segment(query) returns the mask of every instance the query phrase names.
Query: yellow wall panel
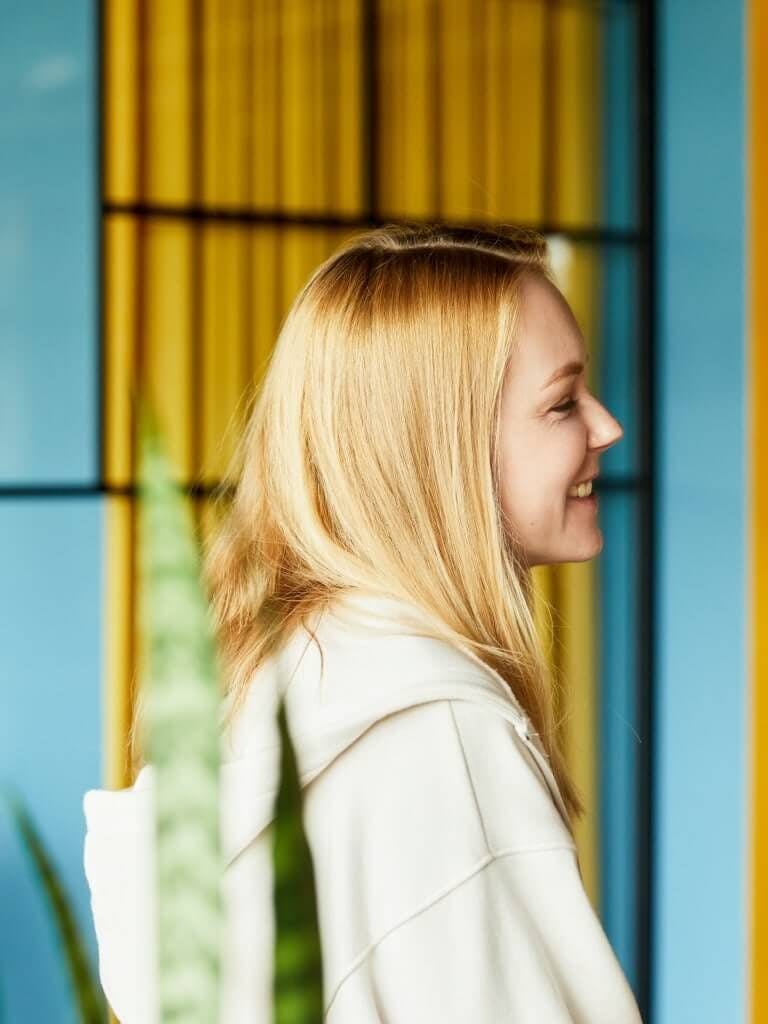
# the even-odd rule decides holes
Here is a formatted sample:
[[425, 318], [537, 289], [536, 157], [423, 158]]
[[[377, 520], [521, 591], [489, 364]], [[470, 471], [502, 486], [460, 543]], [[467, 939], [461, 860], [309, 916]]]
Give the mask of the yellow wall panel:
[[105, 504], [106, 520], [104, 561], [105, 569], [105, 633], [103, 679], [103, 706], [105, 710], [105, 734], [103, 775], [107, 788], [121, 788], [132, 783], [131, 770], [126, 744], [126, 738], [131, 727], [133, 687], [132, 682], [134, 655], [133, 610], [133, 527], [134, 501], [129, 497], [109, 496]]
[[497, 215], [508, 220], [532, 224], [540, 223], [544, 215], [544, 197], [543, 192], [544, 170], [545, 90], [543, 53], [545, 26], [544, 5], [536, 0], [510, 4], [503, 0], [498, 0], [497, 6], [501, 32], [496, 82], [489, 90], [489, 95], [495, 90], [499, 95], [496, 118], [489, 119], [489, 135], [493, 135], [500, 163], [496, 166], [493, 190]]
[[279, 134], [281, 115], [279, 103], [280, 87], [278, 76], [281, 43], [280, 38], [281, 24], [278, 3], [266, 2], [254, 5], [251, 31], [253, 63], [250, 85], [250, 102], [252, 114], [252, 136], [254, 149], [251, 166], [252, 184], [252, 200], [256, 208], [271, 209], [278, 207], [281, 187], [278, 174], [282, 143]]
[[398, 208], [401, 192], [398, 187], [397, 159], [402, 147], [395, 135], [400, 123], [397, 113], [403, 106], [401, 94], [402, 77], [399, 72], [400, 35], [399, 20], [400, 5], [399, 0], [379, 0], [377, 5], [378, 15], [377, 25], [379, 70], [377, 94], [377, 105], [378, 115], [376, 128], [379, 159], [377, 168], [379, 209], [385, 216], [393, 216]]
[[223, 477], [226, 465], [232, 455], [234, 444], [242, 426], [238, 413], [246, 382], [248, 348], [245, 335], [247, 249], [249, 242], [248, 233], [240, 226], [211, 224], [202, 229], [203, 253], [202, 407], [194, 412], [202, 423], [202, 478], [205, 483], [214, 484]]
[[378, 181], [378, 203], [380, 212], [388, 216], [402, 215], [405, 190], [403, 171], [402, 154], [405, 146], [403, 114], [406, 104], [402, 63], [404, 28], [403, 5], [401, 0], [379, 0], [377, 21], [379, 73], [377, 95], [378, 122], [376, 126], [379, 159], [377, 171]]
[[545, 647], [551, 659], [554, 659], [554, 625], [552, 621], [549, 608], [555, 600], [554, 571], [554, 566], [543, 565], [534, 567], [532, 573], [534, 584], [535, 612], [536, 624]]
[[504, 80], [508, 63], [508, 46], [503, 34], [510, 5], [502, 0], [487, 0], [484, 35], [485, 57], [483, 92], [485, 107], [484, 115], [488, 127], [486, 145], [486, 162], [484, 212], [489, 218], [504, 219], [504, 197], [507, 192], [511, 168], [508, 126], [510, 95]]
[[599, 725], [598, 718], [599, 698], [597, 682], [599, 676], [598, 647], [595, 631], [598, 611], [596, 597], [594, 561], [580, 563], [566, 563], [558, 566], [559, 661], [565, 685], [564, 748], [572, 776], [584, 799], [585, 814], [576, 824], [574, 831], [585, 888], [595, 909], [599, 910], [599, 804], [598, 749]]
[[138, 49], [137, 28], [138, 0], [105, 0], [103, 7], [103, 85], [104, 89], [102, 126], [104, 154], [104, 194], [108, 201], [133, 202], [137, 196], [138, 141], [137, 104]]
[[[592, 351], [595, 340], [600, 336], [600, 313], [601, 309], [600, 292], [602, 277], [602, 263], [594, 249], [583, 246], [575, 246], [570, 291], [572, 297], [569, 301], [580, 325], [585, 338], [587, 349], [591, 351], [590, 372], [593, 376], [598, 365], [599, 352]], [[591, 379], [587, 373], [587, 380]]]
[[601, 299], [600, 292], [602, 273], [599, 251], [595, 247], [581, 243], [573, 243], [563, 238], [549, 239], [552, 266], [555, 271], [558, 285], [567, 299], [579, 324], [588, 350], [591, 354], [587, 377], [588, 383], [594, 374], [599, 353], [592, 352], [594, 341], [599, 336]]
[[482, 178], [484, 135], [479, 132], [482, 115], [479, 86], [482, 70], [479, 31], [483, 22], [476, 17], [479, 7], [470, 0], [447, 0], [440, 4], [440, 30], [437, 42], [441, 75], [439, 116], [442, 145], [438, 160], [434, 160], [434, 170], [441, 182], [440, 216], [460, 220], [470, 220], [480, 215], [485, 205], [482, 199], [484, 182]]
[[430, 218], [436, 216], [437, 206], [436, 178], [440, 171], [431, 148], [432, 126], [437, 116], [437, 97], [434, 87], [433, 61], [436, 43], [432, 29], [434, 4], [429, 0], [412, 0], [403, 4], [401, 73], [403, 93], [406, 98], [401, 113], [403, 120], [402, 138], [403, 146], [400, 165], [402, 169], [402, 193], [399, 199], [399, 206], [409, 217]]
[[141, 142], [146, 166], [145, 198], [157, 203], [181, 204], [190, 200], [192, 109], [191, 85], [192, 69], [190, 7], [188, 0], [163, 0], [163, 3], [146, 3], [145, 57], [146, 67], [146, 138]]
[[324, 233], [316, 229], [291, 226], [284, 228], [282, 233], [281, 302], [279, 315], [282, 319], [291, 304], [310, 274], [328, 253], [328, 241]]
[[225, 165], [222, 171], [222, 201], [225, 206], [244, 207], [252, 202], [252, 160], [258, 149], [258, 128], [253, 125], [250, 101], [253, 54], [252, 37], [250, 33], [250, 10], [253, 5], [247, 0], [232, 0], [224, 5], [225, 14], [222, 35], [224, 62], [221, 95], [226, 121], [226, 130], [229, 141]]
[[334, 108], [334, 100], [330, 93], [333, 83], [333, 72], [332, 59], [328, 48], [332, 43], [332, 24], [335, 11], [335, 0], [304, 0], [307, 9], [304, 30], [306, 37], [307, 67], [310, 79], [309, 90], [304, 99], [304, 115], [308, 122], [307, 128], [308, 152], [304, 158], [308, 174], [306, 183], [308, 208], [320, 212], [331, 208], [331, 196], [335, 190], [331, 180], [335, 151], [337, 147], [335, 132], [337, 120]]
[[202, 90], [200, 114], [201, 150], [201, 166], [197, 169], [201, 179], [201, 199], [204, 204], [215, 206], [221, 204], [219, 192], [221, 165], [226, 158], [225, 140], [220, 98], [221, 94], [222, 57], [221, 32], [218, 0], [201, 0], [201, 23], [199, 44], [202, 66], [201, 74]]
[[321, 195], [317, 159], [319, 143], [319, 129], [316, 108], [311, 99], [314, 90], [319, 87], [315, 50], [316, 42], [309, 27], [315, 23], [315, 8], [310, 0], [296, 0], [282, 7], [281, 65], [280, 70], [282, 154], [282, 205], [285, 210], [302, 211], [319, 209]]
[[141, 345], [143, 364], [143, 387], [155, 410], [168, 445], [168, 452], [177, 479], [182, 483], [192, 477], [192, 455], [190, 425], [192, 411], [191, 378], [192, 370], [190, 344], [192, 324], [191, 258], [193, 226], [177, 221], [162, 220], [147, 225], [144, 249], [144, 316], [141, 328]]
[[252, 174], [251, 161], [253, 157], [251, 115], [252, 86], [250, 81], [253, 46], [247, 6], [242, 0], [203, 0], [202, 13], [202, 142], [202, 198], [208, 205], [229, 208], [243, 207], [250, 199]]
[[334, 208], [340, 213], [351, 215], [361, 213], [364, 201], [363, 188], [363, 118], [361, 82], [363, 56], [361, 44], [362, 34], [361, 0], [337, 0], [336, 48], [331, 58], [336, 69], [337, 83], [336, 107], [338, 142], [338, 150], [332, 157], [332, 170], [336, 185], [336, 193], [333, 197]]
[[252, 354], [251, 364], [254, 368], [254, 384], [260, 380], [267, 366], [279, 328], [278, 276], [280, 253], [280, 229], [260, 225], [253, 233], [250, 240], [252, 250], [251, 261], [251, 288], [253, 307], [252, 335], [249, 341]]
[[602, 109], [601, 94], [600, 7], [588, 4], [567, 3], [551, 5], [553, 40], [553, 143], [551, 180], [553, 189], [551, 216], [556, 223], [566, 225], [591, 225], [599, 222], [601, 192], [600, 121]]
[[137, 315], [136, 303], [138, 230], [134, 217], [112, 214], [105, 222], [104, 235], [104, 348], [103, 380], [105, 419], [105, 477], [108, 485], [125, 486], [131, 483], [133, 443], [130, 386], [133, 382], [136, 353]]

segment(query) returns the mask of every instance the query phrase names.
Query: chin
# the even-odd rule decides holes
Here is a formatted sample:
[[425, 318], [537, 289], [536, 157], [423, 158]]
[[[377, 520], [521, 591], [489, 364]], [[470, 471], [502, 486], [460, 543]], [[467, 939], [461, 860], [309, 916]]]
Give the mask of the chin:
[[597, 536], [592, 544], [585, 548], [579, 553], [570, 558], [563, 559], [563, 561], [574, 562], [581, 562], [590, 560], [600, 555], [603, 549], [604, 541], [602, 532], [598, 531]]
[[602, 532], [600, 530], [590, 545], [581, 544], [578, 548], [574, 545], [571, 549], [565, 547], [559, 551], [533, 554], [528, 560], [529, 567], [540, 565], [570, 564], [588, 561], [600, 555], [603, 549], [604, 541]]

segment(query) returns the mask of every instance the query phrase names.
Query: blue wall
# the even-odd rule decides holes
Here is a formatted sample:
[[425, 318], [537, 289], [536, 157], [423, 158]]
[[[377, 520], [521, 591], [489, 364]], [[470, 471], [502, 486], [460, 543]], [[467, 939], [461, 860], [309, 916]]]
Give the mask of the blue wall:
[[[637, 996], [641, 996], [640, 955], [636, 936], [641, 892], [637, 855], [640, 814], [637, 801], [642, 728], [638, 720], [638, 691], [646, 682], [638, 677], [639, 652], [646, 639], [640, 636], [638, 558], [641, 516], [646, 497], [635, 482], [647, 472], [640, 443], [643, 420], [639, 369], [643, 342], [639, 310], [642, 263], [638, 241], [604, 246], [601, 309], [603, 329], [601, 359], [600, 396], [625, 429], [622, 441], [601, 458], [601, 473], [626, 483], [600, 494], [604, 548], [599, 559], [600, 685], [599, 718], [601, 919], [613, 948]], [[639, 128], [638, 65], [641, 54], [640, 19], [635, 3], [606, 4], [601, 10], [603, 33], [603, 203], [602, 224], [629, 231], [640, 229], [639, 181], [643, 144]]]
[[[0, 500], [0, 563], [4, 567], [0, 589], [0, 677], [3, 681], [0, 720], [0, 780], [11, 783], [26, 803], [72, 899], [96, 960], [82, 860], [83, 821], [82, 800], [84, 790], [99, 784], [101, 759], [101, 717], [100, 696], [102, 582], [101, 577], [102, 525], [101, 498]], [[57, 939], [35, 877], [5, 813], [0, 820], [0, 979], [7, 1022], [75, 1022], [68, 979], [57, 951]]]
[[0, 0], [0, 351], [0, 436], [13, 442], [0, 445], [0, 482], [94, 482], [98, 434], [95, 427], [98, 389], [95, 309], [97, 290], [95, 234], [98, 222], [96, 145], [95, 6], [86, 0], [37, 0], [29, 4]]
[[[96, 316], [98, 195], [96, 131], [96, 6], [85, 0], [36, 0], [31, 4], [0, 0], [0, 437], [0, 783], [10, 783], [25, 800], [73, 900], [95, 963], [95, 949], [82, 864], [82, 793], [101, 782], [101, 684], [103, 500], [99, 494], [76, 492], [96, 482], [98, 471], [98, 337]], [[0, 985], [4, 1021], [75, 1022], [74, 1004], [45, 905], [7, 814], [0, 814]], [[71, 489], [71, 494], [46, 493], [53, 484]]]
[[745, 413], [745, 97], [744, 4], [739, 0], [665, 0], [658, 7], [659, 132], [658, 347], [659, 575], [655, 808], [657, 815], [655, 867], [654, 1024], [720, 1024], [746, 1020], [745, 880], [747, 820], [745, 601], [747, 487]]

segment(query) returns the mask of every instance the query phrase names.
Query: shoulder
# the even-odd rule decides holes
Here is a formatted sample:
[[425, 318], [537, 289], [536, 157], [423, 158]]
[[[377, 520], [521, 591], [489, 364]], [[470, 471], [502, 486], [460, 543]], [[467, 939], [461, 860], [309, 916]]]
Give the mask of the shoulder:
[[465, 857], [494, 855], [502, 851], [546, 848], [553, 845], [575, 846], [531, 750], [511, 720], [491, 704], [473, 698], [472, 690], [464, 690], [461, 697], [436, 698], [398, 709], [378, 719], [336, 759], [314, 783], [313, 801], [320, 804], [326, 797], [333, 801], [334, 813], [358, 819], [359, 826], [374, 829], [381, 826], [399, 834], [401, 842], [420, 844], [455, 834]]
[[574, 844], [528, 751], [512, 725], [490, 709], [462, 699], [442, 699], [404, 708], [378, 720], [306, 788], [304, 809], [305, 824], [318, 880], [318, 907], [328, 955], [328, 980], [339, 979], [360, 954], [405, 922], [464, 885], [494, 862], [525, 854], [575, 851]]

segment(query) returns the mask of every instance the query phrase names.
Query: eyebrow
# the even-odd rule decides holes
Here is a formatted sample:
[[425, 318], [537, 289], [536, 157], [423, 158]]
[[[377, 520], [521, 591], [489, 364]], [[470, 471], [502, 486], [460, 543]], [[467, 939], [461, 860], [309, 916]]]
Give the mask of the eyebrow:
[[589, 354], [587, 354], [586, 363], [575, 361], [571, 361], [561, 366], [543, 386], [541, 390], [544, 390], [563, 378], [582, 373], [590, 358]]

